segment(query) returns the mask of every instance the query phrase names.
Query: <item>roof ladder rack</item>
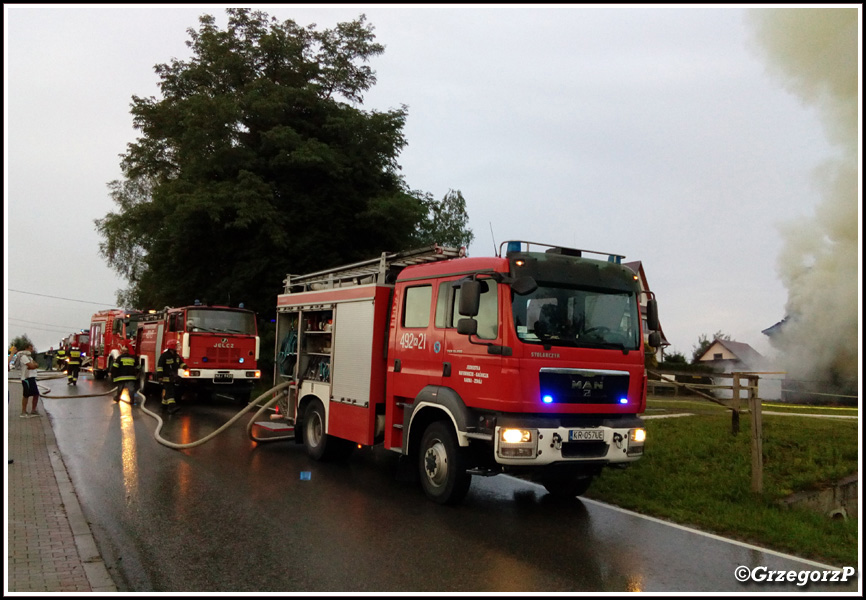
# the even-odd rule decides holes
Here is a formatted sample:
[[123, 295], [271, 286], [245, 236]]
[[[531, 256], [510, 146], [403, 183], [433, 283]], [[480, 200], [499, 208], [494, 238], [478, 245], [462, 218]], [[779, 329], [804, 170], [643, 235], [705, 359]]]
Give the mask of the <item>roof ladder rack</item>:
[[435, 245], [394, 253], [383, 252], [380, 257], [343, 266], [302, 275], [287, 275], [284, 281], [285, 293], [323, 289], [375, 283], [380, 285], [393, 282], [399, 272], [407, 266], [457, 258], [465, 255], [465, 248], [449, 248]]

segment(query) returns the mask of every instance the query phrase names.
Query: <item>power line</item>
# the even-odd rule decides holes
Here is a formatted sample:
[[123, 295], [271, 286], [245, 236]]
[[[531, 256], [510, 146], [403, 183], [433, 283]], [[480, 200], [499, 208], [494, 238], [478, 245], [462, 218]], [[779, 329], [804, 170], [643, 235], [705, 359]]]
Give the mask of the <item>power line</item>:
[[60, 297], [36, 293], [10, 289], [7, 291], [13, 292], [31, 295], [51, 298], [64, 300], [83, 303], [99, 305], [100, 306], [114, 307], [116, 305], [112, 304], [100, 303]]
[[[62, 331], [58, 329], [49, 329], [33, 326], [26, 327], [19, 326], [15, 326], [24, 329], [32, 329], [42, 331], [46, 331], [52, 333], [70, 333], [70, 330], [64, 330]], [[78, 331], [76, 328], [71, 331]], [[24, 333], [26, 334], [26, 330]]]
[[63, 330], [72, 329], [76, 329], [73, 327], [65, 326], [53, 324], [49, 324], [40, 322], [36, 322], [12, 317], [8, 317], [10, 321], [19, 321], [19, 322], [45, 326], [48, 327], [55, 327], [59, 328]]

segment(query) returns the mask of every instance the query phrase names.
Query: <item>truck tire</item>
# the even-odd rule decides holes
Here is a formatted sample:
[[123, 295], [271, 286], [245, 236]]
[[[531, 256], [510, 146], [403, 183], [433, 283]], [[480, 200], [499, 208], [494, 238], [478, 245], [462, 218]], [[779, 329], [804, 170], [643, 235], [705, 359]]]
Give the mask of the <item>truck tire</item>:
[[304, 412], [303, 429], [303, 441], [307, 455], [318, 461], [344, 460], [352, 453], [354, 446], [353, 442], [325, 434], [325, 415], [324, 408], [320, 400], [314, 400], [308, 404]]
[[580, 496], [586, 492], [590, 486], [593, 480], [593, 475], [585, 476], [557, 477], [551, 477], [543, 480], [542, 484], [552, 496], [559, 498], [572, 498]]
[[471, 475], [466, 472], [465, 452], [460, 447], [452, 427], [446, 421], [435, 421], [428, 426], [422, 437], [418, 460], [419, 473], [422, 487], [428, 498], [438, 503], [451, 505], [460, 503], [468, 492], [471, 482]]

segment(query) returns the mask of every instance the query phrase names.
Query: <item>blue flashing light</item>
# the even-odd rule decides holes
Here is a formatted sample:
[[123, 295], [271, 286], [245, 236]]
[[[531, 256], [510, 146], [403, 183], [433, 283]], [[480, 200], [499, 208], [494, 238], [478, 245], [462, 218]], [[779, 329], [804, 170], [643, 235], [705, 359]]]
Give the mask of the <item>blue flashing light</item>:
[[208, 362], [208, 358], [206, 356], [202, 358], [202, 362]]
[[553, 397], [550, 395], [545, 395], [542, 397], [542, 401], [546, 404], [549, 404], [553, 402]]
[[239, 363], [244, 363], [244, 358], [242, 357], [239, 358]]
[[506, 248], [507, 253], [517, 252], [521, 252], [521, 243], [518, 241], [508, 241]]
[[628, 398], [626, 397], [622, 398], [619, 401], [620, 404], [627, 404], [628, 402]]

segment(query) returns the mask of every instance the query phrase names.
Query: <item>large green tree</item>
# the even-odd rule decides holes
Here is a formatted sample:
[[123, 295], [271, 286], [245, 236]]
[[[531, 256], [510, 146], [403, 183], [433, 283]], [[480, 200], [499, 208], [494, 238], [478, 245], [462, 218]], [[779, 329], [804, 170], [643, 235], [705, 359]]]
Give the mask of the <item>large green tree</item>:
[[403, 133], [407, 107], [382, 112], [358, 108], [377, 77], [367, 62], [384, 51], [364, 17], [321, 31], [244, 8], [230, 8], [226, 30], [221, 30], [210, 15], [200, 17], [198, 30], [188, 29], [191, 59], [156, 65], [161, 98], [133, 96], [131, 112], [139, 137], [120, 158], [124, 179], [109, 183], [109, 193], [119, 209], [96, 221], [102, 257], [130, 283], [117, 299], [123, 306], [143, 308], [190, 304], [195, 298], [221, 304], [242, 302], [263, 315], [272, 313], [286, 273], [308, 272], [432, 242], [466, 245], [472, 240], [462, 194], [451, 191], [438, 203], [428, 194], [410, 190], [399, 173], [397, 157], [406, 143]]

